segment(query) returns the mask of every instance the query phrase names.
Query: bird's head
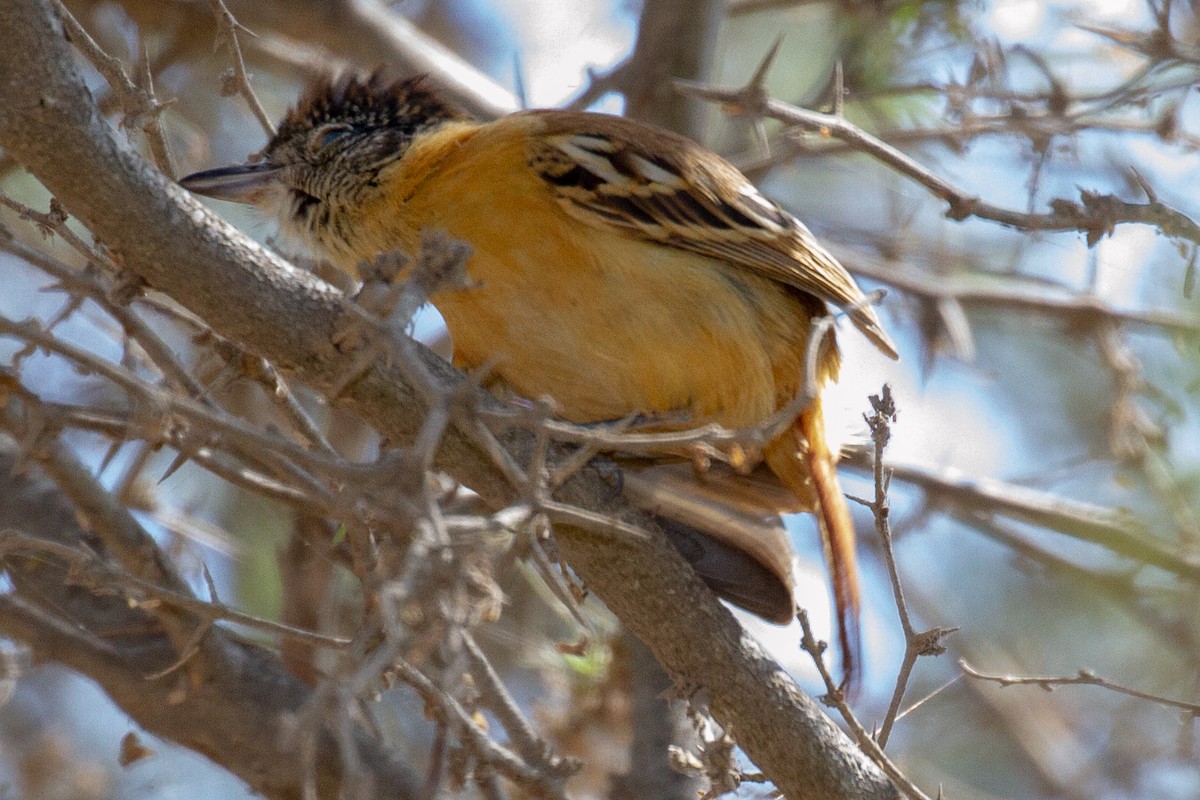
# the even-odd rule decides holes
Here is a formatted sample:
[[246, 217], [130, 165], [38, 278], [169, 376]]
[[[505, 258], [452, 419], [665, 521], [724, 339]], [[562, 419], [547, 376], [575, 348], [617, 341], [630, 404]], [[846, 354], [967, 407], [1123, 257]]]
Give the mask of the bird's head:
[[219, 199], [251, 204], [278, 221], [285, 236], [294, 237], [319, 250], [336, 252], [351, 231], [353, 212], [379, 185], [380, 172], [403, 157], [416, 137], [422, 132], [465, 116], [434, 93], [424, 76], [393, 82], [377, 71], [368, 77], [325, 78], [311, 87], [280, 124], [278, 131], [257, 157], [247, 163], [198, 172], [185, 177], [178, 183], [192, 192]]

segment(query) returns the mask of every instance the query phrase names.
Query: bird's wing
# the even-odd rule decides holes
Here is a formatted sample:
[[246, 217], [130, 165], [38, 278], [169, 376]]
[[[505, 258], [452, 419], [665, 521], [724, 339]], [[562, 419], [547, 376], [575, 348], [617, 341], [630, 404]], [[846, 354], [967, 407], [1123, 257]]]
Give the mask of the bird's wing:
[[732, 164], [686, 138], [619, 117], [578, 112], [534, 111], [540, 124], [528, 151], [530, 164], [574, 217], [592, 225], [611, 226], [645, 239], [740, 265], [846, 310], [854, 324], [884, 353], [895, 359], [897, 351], [853, 278], [798, 220], [760, 193]]

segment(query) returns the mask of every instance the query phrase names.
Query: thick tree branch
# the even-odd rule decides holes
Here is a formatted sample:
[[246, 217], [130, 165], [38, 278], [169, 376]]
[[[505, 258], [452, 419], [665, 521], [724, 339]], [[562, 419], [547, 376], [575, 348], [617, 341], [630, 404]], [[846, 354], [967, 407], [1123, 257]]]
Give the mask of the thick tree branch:
[[[123, 594], [96, 595], [69, 578], [69, 564], [41, 557], [33, 568], [24, 556], [11, 554], [6, 561], [23, 565], [10, 571], [17, 591], [0, 597], [0, 634], [26, 643], [39, 660], [60, 662], [96, 680], [116, 703], [147, 730], [202, 753], [247, 782], [252, 789], [274, 800], [300, 800], [303, 775], [285, 744], [297, 714], [309, 700], [310, 691], [269, 652], [233, 639], [218, 628], [210, 628], [182, 670], [168, 670], [179, 660], [179, 649], [154, 613], [132, 605]], [[57, 484], [34, 466], [16, 475], [19, 451], [13, 440], [0, 436], [0, 529], [12, 529], [71, 549], [99, 546], [95, 536], [79, 527], [79, 508], [64, 498]], [[418, 779], [379, 741], [360, 729], [355, 735], [360, 768], [367, 771], [380, 796], [415, 798]], [[317, 764], [317, 785], [321, 798], [335, 797], [342, 775], [333, 744], [323, 749]]]

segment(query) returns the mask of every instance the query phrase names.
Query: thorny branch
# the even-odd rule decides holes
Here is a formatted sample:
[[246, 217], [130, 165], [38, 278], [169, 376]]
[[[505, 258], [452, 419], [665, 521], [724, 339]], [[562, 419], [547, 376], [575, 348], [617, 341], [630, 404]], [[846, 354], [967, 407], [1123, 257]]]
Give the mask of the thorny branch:
[[350, 641], [344, 638], [326, 635], [282, 624], [236, 610], [221, 602], [215, 597], [205, 600], [163, 588], [156, 584], [136, 577], [116, 568], [94, 553], [56, 543], [10, 529], [0, 531], [0, 561], [5, 561], [15, 554], [27, 557], [51, 556], [70, 567], [76, 581], [97, 593], [122, 593], [132, 608], [154, 608], [161, 602], [193, 613], [204, 625], [223, 620], [273, 635], [293, 638], [326, 648], [343, 649]]
[[[943, 317], [942, 323], [948, 334], [955, 326], [948, 318], [964, 316], [966, 311], [998, 311], [1059, 320], [1065, 329], [1073, 331], [1094, 330], [1108, 323], [1124, 323], [1141, 329], [1175, 335], [1195, 336], [1200, 333], [1200, 320], [1188, 313], [1119, 307], [1112, 302], [1088, 292], [1077, 293], [1041, 282], [1005, 275], [1001, 281], [992, 275], [932, 275], [908, 265], [882, 259], [843, 246], [831, 245], [830, 250], [856, 274], [890, 286], [929, 305]], [[973, 338], [969, 326], [966, 332], [967, 344], [961, 345], [961, 337], [949, 336], [958, 357], [969, 363], [973, 358]]]
[[[1146, 196], [1146, 203], [1133, 203], [1104, 193], [1081, 190], [1078, 200], [1059, 198], [1050, 200], [1050, 212], [1037, 213], [1005, 209], [957, 186], [898, 149], [847, 120], [840, 107], [840, 91], [832, 115], [798, 107], [772, 98], [766, 88], [766, 74], [779, 49], [777, 41], [749, 82], [740, 89], [722, 89], [677, 79], [676, 88], [690, 95], [718, 102], [732, 113], [757, 121], [766, 118], [779, 120], [796, 132], [813, 132], [823, 139], [835, 139], [917, 182], [949, 205], [945, 215], [957, 222], [972, 216], [1023, 230], [1078, 230], [1087, 235], [1088, 245], [1093, 245], [1121, 223], [1151, 224], [1164, 234], [1200, 245], [1200, 227], [1192, 218], [1160, 201], [1150, 186], [1135, 173], [1134, 179]], [[1097, 31], [1128, 47], [1153, 56], [1152, 64], [1185, 60], [1182, 48], [1172, 47], [1176, 40], [1171, 33], [1170, 2], [1158, 16], [1158, 30], [1147, 36], [1133, 36], [1124, 32]], [[1041, 60], [1024, 50], [1048, 75], [1056, 91], [1050, 104], [1051, 113], [1061, 118], [1070, 102]], [[975, 116], [966, 114], [967, 99], [975, 96], [972, 84], [952, 107], [960, 109], [959, 115], [973, 122]], [[1023, 124], [1028, 115], [1015, 109], [1009, 116], [1007, 133], [1018, 123]], [[1044, 152], [1049, 137], [1042, 133], [1033, 138]], [[1104, 99], [1110, 108], [1116, 101], [1111, 95]]]
[[836, 709], [842, 717], [859, 747], [880, 766], [901, 792], [911, 800], [931, 800], [928, 796], [914, 783], [888, 758], [883, 749], [863, 726], [854, 713], [825, 662], [824, 655], [826, 643], [817, 639], [813, 634], [806, 609], [799, 609], [797, 616], [802, 632], [801, 647], [811, 657], [826, 688], [826, 694], [821, 699], [828, 705]]
[[230, 70], [223, 78], [221, 90], [222, 97], [237, 93], [243, 97], [268, 138], [275, 134], [274, 126], [257, 97], [250, 82], [250, 76], [246, 69], [238, 36], [241, 31], [251, 35], [254, 34], [238, 22], [222, 0], [209, 0], [210, 8], [217, 22], [218, 29], [216, 46], [227, 46], [232, 63]]
[[[150, 441], [168, 442], [182, 449], [168, 474], [189, 455], [205, 465], [216, 465], [222, 456], [247, 461], [273, 473], [263, 478], [297, 482], [291, 496], [311, 507], [315, 498], [326, 498], [317, 510], [335, 514], [358, 505], [365, 496], [339, 503], [326, 477], [358, 477], [350, 484], [360, 489], [394, 481], [395, 471], [385, 458], [378, 463], [383, 475], [374, 477], [375, 468], [350, 464], [326, 447], [311, 448], [312, 420], [288, 415], [301, 435], [299, 443], [230, 417], [215, 401], [226, 375], [260, 381], [269, 391], [273, 386], [270, 367], [208, 335], [208, 342], [230, 365], [204, 387], [192, 380], [174, 388], [185, 389], [189, 397], [144, 379], [125, 364], [112, 364], [31, 321], [23, 323], [0, 320], [0, 331], [21, 338], [41, 351], [66, 357], [91, 374], [110, 381], [133, 396], [133, 413], [118, 409], [109, 412], [42, 402], [18, 383], [11, 388], [35, 412], [28, 418], [48, 434], [71, 424], [109, 433], [119, 442], [143, 432]], [[155, 602], [196, 612], [200, 621], [180, 647], [183, 655], [162, 673], [166, 674], [187, 661], [213, 622], [222, 618], [272, 634], [303, 639], [317, 644], [345, 646], [345, 640], [276, 625], [232, 612], [218, 602], [209, 604], [122, 579], [119, 574], [106, 572], [85, 554], [49, 550], [95, 576], [94, 589], [106, 580], [109, 587], [138, 593]], [[436, 282], [424, 284], [419, 279], [409, 282], [399, 296], [374, 294], [377, 287], [368, 280], [361, 295], [366, 315], [359, 317], [362, 331], [343, 330], [344, 337], [365, 339], [364, 346], [378, 350], [368, 340], [402, 327], [422, 299], [407, 294], [436, 288]], [[635, 527], [545, 497], [534, 498], [534, 505], [551, 518], [629, 537], [645, 538], [646, 533]], [[107, 294], [97, 282], [103, 275], [81, 276], [54, 261], [31, 259], [65, 282], [75, 281], [107, 309]], [[447, 420], [435, 412], [426, 421], [430, 436], [418, 436], [419, 448], [431, 453]], [[485, 759], [513, 780], [530, 780], [530, 774], [510, 757]], [[825, 318], [814, 329], [814, 350], [832, 323]], [[443, 263], [435, 245], [422, 250], [426, 260]], [[405, 347], [380, 351], [388, 358], [405, 360]], [[35, 542], [21, 540], [21, 552], [38, 552]], [[381, 320], [374, 313], [400, 312], [400, 318]], [[424, 471], [432, 457], [428, 455], [413, 460]], [[518, 476], [518, 486], [533, 486], [529, 476]], [[425, 388], [436, 401], [437, 385], [430, 381]], [[423, 594], [414, 586], [400, 594], [413, 597]], [[356, 525], [370, 526], [373, 519], [360, 517]], [[407, 561], [415, 565], [427, 560], [413, 555]], [[136, 411], [140, 406], [156, 409], [149, 415]], [[456, 723], [454, 730], [479, 738]], [[189, 440], [202, 440], [203, 447], [188, 446]], [[241, 485], [254, 485], [241, 472]], [[240, 444], [249, 433], [253, 446]], [[382, 499], [377, 494], [370, 499], [372, 507]], [[138, 335], [144, 329], [134, 326], [131, 334]], [[803, 394], [797, 402], [811, 402]], [[425, 274], [418, 262], [417, 276]], [[129, 314], [128, 306], [116, 306]], [[292, 463], [281, 472], [278, 466]]]
[[905, 652], [897, 676], [892, 698], [876, 739], [881, 750], [886, 747], [893, 726], [898, 717], [912, 670], [919, 657], [941, 655], [946, 651], [941, 641], [958, 627], [937, 627], [918, 632], [911, 621], [896, 561], [889, 515], [890, 508], [887, 494], [892, 472], [884, 467], [883, 454], [891, 435], [891, 424], [896, 418], [896, 406], [889, 386], [885, 384], [880, 395], [871, 396], [872, 413], [864, 416], [870, 430], [874, 449], [873, 480], [875, 493], [871, 502], [861, 501], [871, 509], [880, 541], [905, 641]]
[[123, 124], [126, 128], [139, 128], [146, 136], [157, 165], [165, 174], [173, 176], [174, 172], [165, 135], [161, 123], [161, 116], [168, 105], [158, 101], [148, 80], [145, 86], [140, 87], [131, 79], [118, 59], [104, 51], [68, 10], [61, 0], [55, 0], [56, 9], [66, 29], [68, 38], [104, 77], [111, 90], [115, 92], [123, 108], [125, 116]]
[[[683, 81], [676, 82], [680, 90], [692, 95], [721, 103], [738, 114], [776, 119], [801, 130], [818, 132], [822, 136], [835, 138], [875, 158], [899, 173], [908, 176], [948, 204], [947, 217], [958, 222], [973, 216], [1025, 231], [1080, 231], [1086, 233], [1088, 245], [1093, 245], [1121, 223], [1140, 223], [1152, 225], [1168, 236], [1187, 240], [1200, 247], [1200, 225], [1184, 214], [1160, 201], [1147, 184], [1141, 183], [1148, 201], [1144, 203], [1130, 203], [1114, 196], [1081, 189], [1079, 200], [1055, 199], [1050, 201], [1051, 212], [1038, 214], [1007, 209], [988, 202], [949, 181], [909, 156], [840, 116], [808, 110], [771, 98], [761, 83], [761, 67], [756, 81], [738, 89], [718, 89]], [[770, 64], [771, 53], [764, 65]]]
[[[274, 483], [273, 493], [324, 513], [349, 516], [349, 529], [367, 528], [382, 534], [379, 519], [397, 516], [394, 500], [387, 500], [379, 487], [393, 485], [409, 511], [398, 516], [408, 520], [423, 507], [430, 525], [416, 524], [431, 535], [414, 537], [411, 547], [440, 548], [468, 542], [483, 529], [458, 525], [461, 534], [451, 537], [431, 495], [411, 489], [413, 482], [396, 476], [414, 466], [421, 477], [426, 473], [447, 418], [435, 413], [425, 421], [429, 435], [417, 439], [425, 454], [413, 459], [383, 457], [373, 466], [352, 464], [338, 455], [271, 366], [209, 335], [208, 342], [236, 367], [234, 376], [260, 381], [281, 405], [284, 417], [295, 425], [300, 442], [232, 417], [214, 401], [217, 383], [201, 386], [125, 304], [112, 304], [103, 284], [105, 273], [75, 271], [9, 240], [7, 248], [58, 278], [70, 293], [82, 292], [115, 316], [124, 315], [126, 335], [154, 344], [146, 349], [182, 378], [166, 388], [147, 381], [125, 364], [110, 363], [89, 350], [67, 342], [35, 322], [16, 323], [0, 318], [0, 332], [20, 338], [43, 352], [57, 354], [131, 394], [131, 410], [102, 411], [43, 402], [12, 376], [8, 388], [12, 401], [25, 404], [23, 439], [32, 442], [52, 437], [63, 427], [76, 426], [109, 433], [116, 444], [142, 434], [152, 443], [170, 443], [181, 451], [169, 474], [188, 456], [262, 492], [265, 481]], [[190, 659], [214, 622], [223, 620], [273, 635], [302, 640], [319, 646], [345, 649], [349, 640], [274, 623], [230, 609], [215, 598], [200, 600], [115, 569], [94, 554], [11, 532], [4, 533], [0, 548], [9, 556], [54, 557], [69, 565], [91, 591], [122, 593], [138, 606], [175, 608], [196, 615], [189, 632], [179, 637], [180, 658], [160, 673], [164, 676]], [[539, 783], [542, 771], [558, 769], [545, 744], [538, 746], [538, 764], [526, 768], [516, 756], [501, 756], [478, 732], [456, 723], [455, 729], [469, 738], [480, 757], [513, 780]], [[437, 277], [455, 274], [449, 264], [461, 261], [466, 252], [437, 241], [424, 247], [415, 269], [418, 279], [405, 284], [405, 293], [435, 289]], [[386, 590], [396, 596], [438, 598], [457, 583], [438, 580], [436, 592], [423, 589], [428, 579], [410, 569], [395, 578], [363, 576], [368, 585], [405, 587]], [[380, 336], [405, 320], [380, 321], [373, 313], [398, 309], [409, 316], [422, 298], [402, 296], [390, 304], [371, 300], [369, 283], [361, 323], [367, 336]], [[379, 568], [378, 556], [361, 555], [356, 563], [371, 572]], [[406, 560], [410, 566], [428, 564], [428, 557], [413, 552]], [[259, 478], [236, 463], [239, 459], [264, 472]], [[355, 486], [355, 497], [338, 499], [343, 492], [339, 485]], [[440, 391], [427, 375], [427, 391]], [[98, 253], [88, 251], [96, 263], [106, 263]], [[458, 708], [452, 698], [445, 697], [446, 708]], [[419, 276], [432, 273], [431, 283], [423, 284]], [[389, 356], [404, 359], [403, 346]], [[141, 408], [156, 409], [151, 415], [137, 410]], [[403, 524], [393, 526], [399, 535]]]

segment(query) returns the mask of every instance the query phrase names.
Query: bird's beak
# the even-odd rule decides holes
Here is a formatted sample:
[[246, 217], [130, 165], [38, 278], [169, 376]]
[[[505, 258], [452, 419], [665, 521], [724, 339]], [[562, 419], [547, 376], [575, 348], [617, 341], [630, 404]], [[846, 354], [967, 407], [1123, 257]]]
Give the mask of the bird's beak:
[[179, 180], [179, 185], [192, 192], [217, 199], [249, 204], [255, 203], [262, 194], [277, 177], [280, 167], [264, 162], [231, 166], [207, 170], [191, 174]]

